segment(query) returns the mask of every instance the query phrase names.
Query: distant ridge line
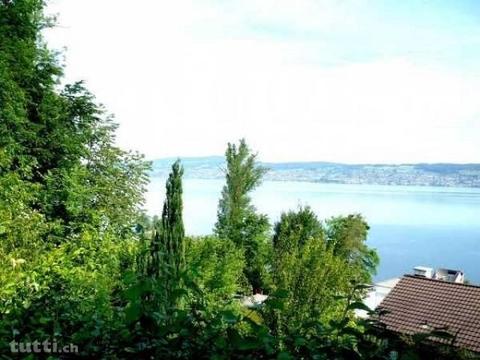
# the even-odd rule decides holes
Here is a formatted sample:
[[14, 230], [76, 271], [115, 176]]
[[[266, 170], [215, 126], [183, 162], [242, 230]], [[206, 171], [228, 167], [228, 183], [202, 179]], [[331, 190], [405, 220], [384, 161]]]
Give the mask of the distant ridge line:
[[[309, 160], [300, 160], [298, 161], [260, 161], [258, 162], [264, 165], [284, 165], [307, 164], [332, 165], [347, 166], [422, 166], [426, 165], [443, 166], [480, 166], [480, 163], [472, 163], [468, 162], [464, 163], [442, 162], [430, 162], [408, 163], [357, 163], [337, 162], [317, 160], [307, 161]], [[173, 162], [178, 159], [183, 161], [216, 160], [224, 161], [224, 156], [220, 155], [211, 155], [209, 156], [175, 156], [150, 159], [151, 162], [164, 161], [171, 161]]]
[[[467, 163], [463, 164], [451, 163], [373, 164], [350, 164], [321, 161], [303, 161], [293, 162], [259, 162], [269, 169], [265, 177], [266, 180], [279, 181], [296, 181], [326, 183], [351, 184], [394, 185], [403, 185], [457, 187], [480, 188], [480, 163]], [[180, 157], [185, 169], [185, 176], [189, 178], [210, 179], [224, 178], [223, 168], [225, 163], [224, 156], [207, 156], [205, 157]], [[151, 175], [161, 177], [167, 175], [171, 165], [178, 157], [170, 157], [152, 161], [152, 171]]]

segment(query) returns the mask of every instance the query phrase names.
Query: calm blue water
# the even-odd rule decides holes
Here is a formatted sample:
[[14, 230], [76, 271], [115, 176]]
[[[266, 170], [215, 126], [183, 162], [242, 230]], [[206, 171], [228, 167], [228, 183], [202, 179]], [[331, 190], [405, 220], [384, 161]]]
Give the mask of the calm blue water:
[[[321, 219], [353, 213], [360, 213], [364, 215], [371, 227], [368, 242], [370, 246], [376, 248], [380, 254], [381, 262], [377, 276], [378, 280], [399, 276], [405, 273], [410, 273], [413, 266], [420, 265], [435, 267], [444, 267], [464, 270], [467, 278], [473, 282], [480, 284], [480, 189], [396, 186], [322, 184], [301, 182], [266, 182], [252, 194], [253, 202], [259, 211], [267, 214], [272, 222], [277, 221], [282, 211], [296, 208], [300, 205], [309, 205]], [[186, 179], [184, 183], [184, 216], [187, 233], [194, 235], [210, 234], [216, 219], [216, 210], [224, 180], [208, 180]], [[150, 214], [160, 214], [164, 196], [164, 179], [153, 178], [147, 196], [147, 209]]]

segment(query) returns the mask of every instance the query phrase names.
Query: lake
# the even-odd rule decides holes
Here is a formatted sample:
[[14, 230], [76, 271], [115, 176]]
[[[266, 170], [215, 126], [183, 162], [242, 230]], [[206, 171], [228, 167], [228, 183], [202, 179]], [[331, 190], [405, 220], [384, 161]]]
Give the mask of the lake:
[[[309, 205], [321, 219], [354, 213], [362, 213], [371, 227], [368, 239], [369, 246], [377, 249], [381, 260], [376, 279], [381, 280], [400, 276], [411, 271], [414, 266], [421, 265], [437, 268], [442, 267], [463, 270], [467, 279], [475, 283], [480, 283], [480, 189], [407, 186], [350, 185], [344, 184], [326, 184], [302, 182], [280, 182], [266, 181], [252, 195], [253, 202], [259, 211], [268, 215], [272, 223], [278, 220], [282, 212], [291, 209], [296, 209], [300, 205]], [[216, 219], [217, 204], [224, 181], [216, 180], [184, 179], [184, 220], [187, 233], [193, 235], [202, 235], [211, 233]], [[165, 179], [153, 178], [148, 189], [146, 208], [149, 214], [160, 214], [164, 198]]]

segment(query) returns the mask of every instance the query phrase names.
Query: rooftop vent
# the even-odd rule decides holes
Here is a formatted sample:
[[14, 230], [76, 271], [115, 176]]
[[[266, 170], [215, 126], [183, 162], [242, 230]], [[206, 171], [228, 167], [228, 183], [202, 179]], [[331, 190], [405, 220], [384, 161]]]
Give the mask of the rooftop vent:
[[464, 274], [462, 271], [449, 269], [440, 268], [436, 270], [434, 279], [441, 280], [449, 282], [458, 283], [464, 283]]
[[464, 283], [464, 275], [463, 271], [441, 268], [434, 270], [433, 268], [421, 266], [417, 266], [412, 270], [415, 276], [423, 277], [431, 279], [440, 280], [455, 283]]
[[417, 266], [413, 268], [414, 272], [414, 275], [431, 279], [434, 275], [434, 269], [432, 268], [421, 266]]

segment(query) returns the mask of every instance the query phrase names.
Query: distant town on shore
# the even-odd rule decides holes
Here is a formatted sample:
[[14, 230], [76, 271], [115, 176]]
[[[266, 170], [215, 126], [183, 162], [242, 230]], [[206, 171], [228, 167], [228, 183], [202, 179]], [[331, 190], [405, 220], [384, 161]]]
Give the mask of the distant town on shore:
[[[277, 181], [296, 181], [345, 184], [399, 185], [458, 187], [470, 187], [475, 188], [480, 187], [480, 164], [427, 163], [411, 164], [347, 164], [327, 162], [287, 162], [283, 163], [261, 163], [269, 169], [264, 180]], [[211, 156], [207, 157], [193, 157], [181, 158], [185, 171], [185, 178], [208, 179], [222, 179], [224, 175], [225, 161], [223, 156]], [[167, 177], [173, 158], [165, 158], [152, 161], [152, 177]]]

